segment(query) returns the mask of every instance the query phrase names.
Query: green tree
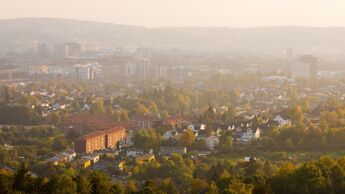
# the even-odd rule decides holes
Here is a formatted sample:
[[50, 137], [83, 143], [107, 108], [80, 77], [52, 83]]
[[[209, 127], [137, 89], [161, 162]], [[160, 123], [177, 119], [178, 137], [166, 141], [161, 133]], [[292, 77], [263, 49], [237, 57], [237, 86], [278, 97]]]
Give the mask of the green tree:
[[153, 101], [151, 101], [149, 107], [149, 109], [150, 113], [155, 114], [159, 113], [158, 112], [158, 108], [155, 102]]
[[222, 151], [225, 152], [231, 152], [233, 148], [233, 138], [229, 135], [228, 135], [225, 140], [225, 141], [221, 146]]
[[91, 192], [93, 194], [100, 194], [109, 193], [111, 190], [111, 182], [108, 176], [102, 172], [98, 171], [93, 171], [90, 175], [91, 189], [92, 187]]
[[111, 187], [111, 193], [116, 194], [123, 194], [125, 193], [125, 189], [124, 185], [120, 182], [118, 182], [114, 183]]
[[131, 194], [137, 192], [138, 189], [137, 186], [136, 182], [132, 180], [129, 180], [127, 183], [125, 190], [125, 193], [127, 194]]
[[14, 177], [13, 186], [12, 186], [14, 190], [22, 192], [28, 192], [29, 184], [31, 183], [32, 179], [32, 178], [29, 174], [28, 165], [24, 163], [22, 163], [19, 169], [15, 174]]
[[162, 138], [160, 134], [158, 133], [153, 129], [148, 130], [144, 129], [140, 129], [134, 136], [134, 145], [137, 147], [147, 149], [157, 148], [161, 143], [162, 142]]
[[91, 191], [91, 184], [87, 175], [88, 174], [83, 173], [81, 174], [77, 176], [76, 176], [75, 180], [77, 188], [78, 193], [81, 194], [89, 194]]
[[296, 174], [295, 178], [296, 184], [296, 189], [294, 193], [299, 194], [320, 194], [324, 192], [325, 192], [326, 184], [326, 179], [323, 177], [322, 172], [320, 168], [313, 164], [304, 164], [304, 165], [296, 170]]

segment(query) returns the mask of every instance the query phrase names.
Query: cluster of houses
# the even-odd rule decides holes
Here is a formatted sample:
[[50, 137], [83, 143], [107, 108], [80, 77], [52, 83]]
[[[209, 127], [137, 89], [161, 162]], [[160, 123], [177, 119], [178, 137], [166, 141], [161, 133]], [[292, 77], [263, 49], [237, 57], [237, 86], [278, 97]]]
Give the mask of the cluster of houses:
[[207, 126], [204, 124], [190, 124], [185, 128], [174, 128], [164, 133], [162, 137], [164, 141], [173, 140], [177, 141], [185, 129], [188, 128], [192, 130], [197, 140], [204, 140], [209, 150], [213, 150], [219, 146], [220, 142], [220, 138], [223, 133], [221, 132], [226, 132], [231, 134], [233, 139], [235, 143], [246, 144], [253, 142], [251, 141], [259, 140], [262, 134], [269, 128], [274, 126], [279, 127], [287, 126], [291, 125], [291, 120], [286, 118], [285, 119], [281, 116], [277, 115], [273, 120], [265, 119], [259, 123], [259, 122], [254, 119], [234, 122], [224, 126], [213, 126], [211, 130], [207, 130]]

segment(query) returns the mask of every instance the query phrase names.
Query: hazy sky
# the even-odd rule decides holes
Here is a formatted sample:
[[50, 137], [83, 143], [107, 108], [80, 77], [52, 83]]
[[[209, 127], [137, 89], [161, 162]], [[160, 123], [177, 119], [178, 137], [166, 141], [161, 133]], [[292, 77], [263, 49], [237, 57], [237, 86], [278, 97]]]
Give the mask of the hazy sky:
[[14, 18], [19, 17], [43, 17], [66, 18], [109, 22], [121, 24], [127, 24], [149, 26], [225, 26], [236, 27], [259, 26], [293, 25], [314, 26], [345, 26], [345, 0], [0, 0], [0, 19]]

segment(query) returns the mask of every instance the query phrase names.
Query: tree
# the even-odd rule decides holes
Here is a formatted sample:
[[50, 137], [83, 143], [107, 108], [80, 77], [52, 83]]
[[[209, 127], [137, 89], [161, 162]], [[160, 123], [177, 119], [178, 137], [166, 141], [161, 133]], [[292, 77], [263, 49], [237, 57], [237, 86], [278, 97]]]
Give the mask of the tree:
[[94, 113], [104, 113], [105, 111], [104, 106], [103, 102], [104, 103], [102, 99], [98, 99], [92, 104], [91, 108], [91, 112]]
[[77, 186], [77, 190], [79, 194], [89, 194], [91, 191], [91, 184], [89, 180], [87, 175], [85, 174], [82, 174], [78, 175], [75, 179], [75, 181]]
[[114, 111], [113, 116], [116, 121], [120, 121], [121, 120], [120, 111], [116, 111], [118, 110]]
[[161, 112], [161, 115], [162, 119], [166, 119], [169, 118], [170, 115], [169, 115], [168, 111], [164, 110]]
[[328, 123], [325, 119], [321, 119], [320, 124], [320, 128], [322, 132], [328, 132], [329, 131], [329, 127]]
[[276, 174], [275, 176], [271, 177], [269, 181], [270, 187], [275, 194], [292, 194], [295, 189], [296, 182], [295, 177], [294, 171], [295, 169], [293, 165], [288, 163], [282, 166]]
[[203, 120], [206, 124], [210, 124], [214, 122], [216, 118], [216, 115], [213, 107], [211, 106], [209, 106], [207, 110], [204, 114], [203, 116]]
[[331, 174], [332, 188], [334, 193], [345, 193], [345, 169], [338, 165], [335, 165], [331, 170]]
[[48, 123], [56, 125], [60, 124], [61, 120], [61, 116], [57, 113], [56, 112], [52, 112], [48, 114], [47, 119]]
[[59, 137], [55, 138], [53, 143], [52, 148], [57, 151], [61, 151], [61, 150], [65, 149], [66, 145], [67, 144], [65, 139], [62, 137]]
[[227, 111], [225, 111], [222, 115], [222, 121], [225, 123], [231, 121], [233, 121], [234, 117], [235, 119], [236, 114], [235, 109], [233, 107], [229, 107]]
[[22, 163], [19, 169], [15, 174], [14, 177], [13, 186], [12, 186], [14, 190], [23, 192], [27, 192], [27, 190], [29, 187], [29, 185], [32, 180], [32, 179], [28, 172], [29, 171], [28, 168], [27, 164], [23, 163]]
[[0, 184], [1, 192], [5, 194], [9, 194], [13, 193], [12, 189], [13, 179], [12, 174], [11, 174], [8, 172], [1, 170], [0, 171]]
[[164, 192], [160, 191], [156, 184], [153, 181], [149, 180], [150, 181], [146, 181], [144, 185], [143, 189], [135, 193], [140, 194], [164, 194]]
[[191, 185], [190, 188], [190, 192], [188, 193], [194, 194], [198, 194], [200, 193], [208, 187], [208, 185], [206, 181], [202, 179], [194, 178], [196, 179], [192, 179], [190, 185]]
[[304, 116], [301, 106], [296, 106], [292, 108], [290, 112], [292, 122], [298, 129], [302, 129], [303, 131], [304, 127]]
[[227, 136], [226, 137], [225, 141], [221, 146], [221, 148], [223, 152], [231, 152], [233, 147], [233, 138], [229, 135]]
[[[327, 121], [327, 128], [328, 126], [331, 127], [338, 127], [339, 121], [340, 123], [339, 118], [336, 112], [331, 112], [325, 111], [327, 112], [322, 112], [321, 115], [321, 119], [325, 121]], [[324, 126], [322, 127], [325, 127], [325, 123], [323, 123]]]
[[127, 183], [125, 190], [125, 193], [127, 194], [131, 194], [137, 191], [137, 186], [135, 181], [131, 180], [130, 179]]
[[162, 179], [160, 183], [160, 187], [159, 185], [160, 190], [161, 190], [166, 193], [173, 194], [177, 194], [179, 193], [174, 183], [171, 179], [172, 178], [164, 178], [166, 179]]
[[150, 149], [158, 147], [161, 143], [162, 139], [161, 135], [158, 133], [153, 129], [148, 130], [142, 129], [140, 129], [134, 136], [134, 144], [137, 148], [138, 147], [146, 149]]
[[190, 129], [186, 129], [188, 130], [185, 130], [182, 134], [179, 139], [180, 144], [183, 146], [189, 147], [194, 144], [195, 140], [195, 136], [192, 130]]
[[207, 194], [218, 194], [219, 192], [218, 191], [217, 184], [216, 186], [215, 182], [211, 182], [211, 183], [206, 193]]
[[150, 102], [149, 110], [151, 114], [155, 114], [158, 113], [158, 108], [155, 102], [153, 101]]
[[72, 179], [70, 176], [63, 174], [61, 175], [60, 175], [58, 179], [57, 184], [56, 190], [51, 193], [58, 194], [76, 194], [77, 192], [77, 188], [76, 184]]
[[320, 168], [313, 164], [307, 164], [309, 163], [305, 164], [301, 167], [297, 169], [295, 173], [296, 173], [295, 179], [296, 183], [296, 189], [294, 193], [299, 194], [320, 194], [324, 192], [326, 187], [326, 179], [323, 177], [322, 172]]
[[111, 189], [111, 184], [110, 180], [108, 176], [102, 172], [98, 171], [93, 171], [90, 175], [91, 189], [92, 187], [91, 192], [93, 194], [98, 194], [109, 193]]
[[124, 185], [120, 182], [118, 182], [114, 183], [111, 187], [111, 193], [116, 194], [123, 194], [125, 193], [125, 189]]
[[10, 102], [10, 100], [12, 100], [15, 94], [15, 90], [14, 87], [6, 86], [5, 85], [4, 90], [5, 102]]
[[32, 167], [32, 169], [37, 175], [45, 177], [50, 177], [57, 174], [56, 170], [55, 165], [51, 164], [53, 163], [47, 162], [40, 162], [36, 164]]
[[143, 104], [139, 104], [137, 107], [136, 112], [136, 114], [141, 115], [146, 115], [149, 111]]

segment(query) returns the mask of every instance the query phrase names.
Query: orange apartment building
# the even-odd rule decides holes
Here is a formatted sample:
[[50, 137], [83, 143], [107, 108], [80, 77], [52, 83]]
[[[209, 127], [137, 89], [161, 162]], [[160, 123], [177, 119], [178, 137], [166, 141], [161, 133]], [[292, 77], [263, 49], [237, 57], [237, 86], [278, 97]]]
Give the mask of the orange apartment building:
[[88, 134], [80, 137], [75, 140], [75, 152], [79, 154], [88, 154], [93, 152], [97, 150], [102, 150], [108, 148], [114, 148], [117, 144], [117, 143], [125, 141], [126, 137], [126, 129], [122, 127], [117, 127], [107, 130], [99, 131]]

